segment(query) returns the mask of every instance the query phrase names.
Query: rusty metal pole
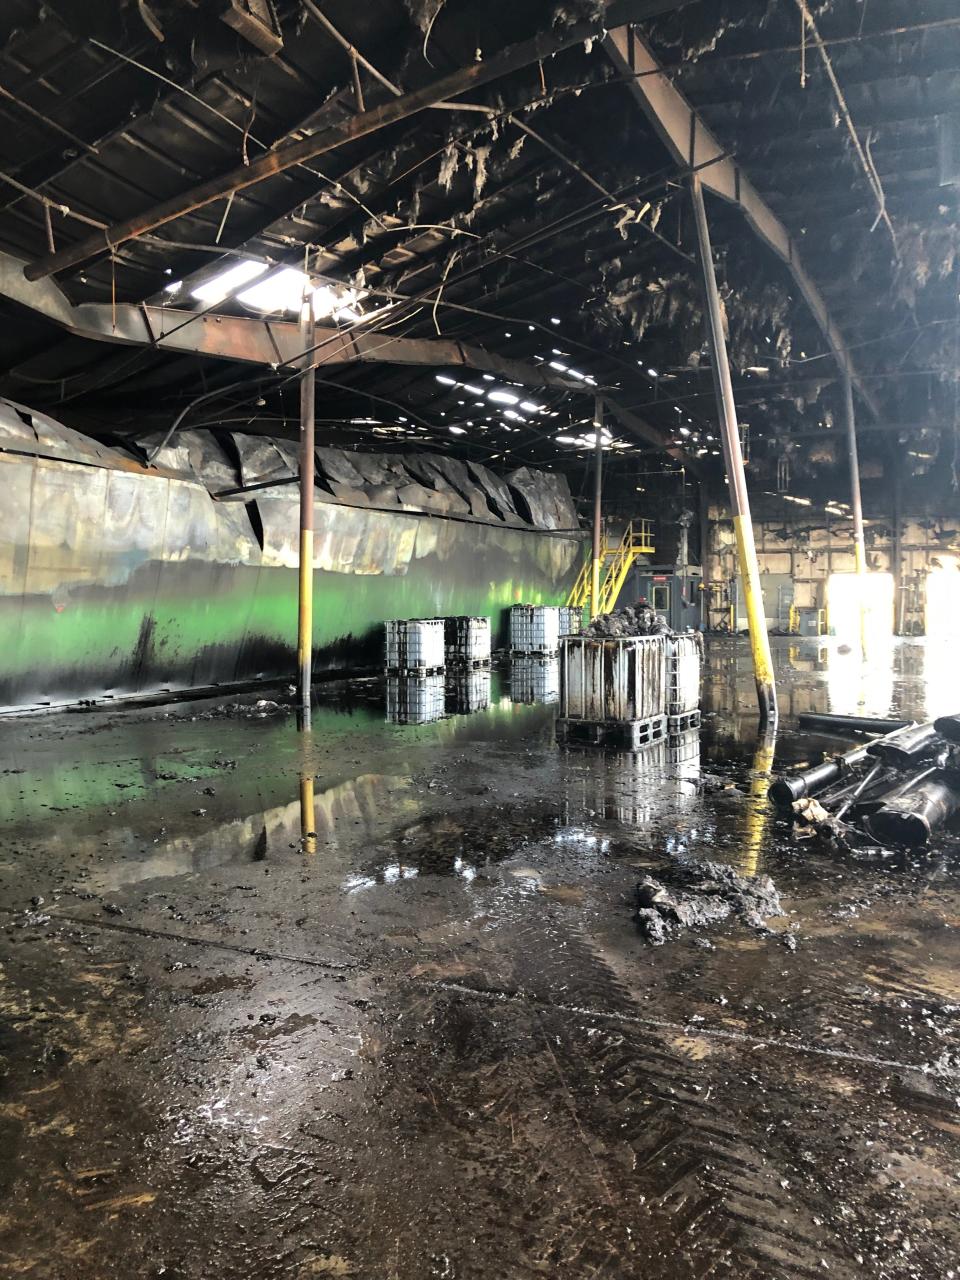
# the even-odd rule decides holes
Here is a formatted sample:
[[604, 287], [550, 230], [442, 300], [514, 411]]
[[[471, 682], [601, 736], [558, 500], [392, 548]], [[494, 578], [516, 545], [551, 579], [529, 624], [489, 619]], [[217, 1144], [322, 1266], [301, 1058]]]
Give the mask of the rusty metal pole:
[[315, 323], [313, 311], [313, 294], [308, 285], [308, 294], [302, 305], [300, 320], [301, 349], [308, 354], [303, 357], [304, 367], [300, 382], [300, 441], [299, 470], [300, 490], [299, 597], [297, 650], [298, 666], [298, 696], [302, 727], [310, 728], [311, 710], [313, 624], [315, 432], [315, 375], [313, 354]]
[[691, 179], [691, 193], [696, 225], [698, 249], [704, 280], [707, 328], [711, 354], [711, 361], [738, 556], [740, 575], [744, 591], [760, 715], [761, 728], [777, 721], [778, 712], [772, 658], [764, 613], [757, 558], [732, 384], [723, 329], [721, 306], [714, 267], [707, 218], [700, 179], [695, 173]]
[[855, 561], [855, 571], [859, 574], [866, 573], [865, 543], [856, 429], [852, 381], [848, 373], [844, 373], [843, 379], [846, 427], [853, 522]]
[[602, 496], [603, 402], [600, 397], [595, 397], [594, 410], [595, 445], [593, 533], [591, 573], [590, 615], [592, 620], [599, 615], [600, 577], [603, 557], [602, 510]]

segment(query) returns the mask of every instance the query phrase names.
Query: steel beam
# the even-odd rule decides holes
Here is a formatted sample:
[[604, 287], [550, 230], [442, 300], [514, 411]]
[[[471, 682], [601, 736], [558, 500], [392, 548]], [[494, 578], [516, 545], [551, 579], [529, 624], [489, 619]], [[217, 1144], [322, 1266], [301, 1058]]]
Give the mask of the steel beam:
[[[128, 345], [154, 346], [157, 350], [200, 355], [266, 367], [297, 366], [304, 350], [297, 323], [238, 316], [193, 313], [182, 309], [141, 305], [72, 304], [54, 280], [26, 281], [22, 261], [0, 252], [0, 296], [34, 311], [79, 337]], [[444, 339], [412, 339], [377, 333], [350, 332], [318, 327], [314, 329], [314, 367], [343, 367], [358, 363], [377, 363], [435, 367], [460, 367], [487, 373], [524, 386], [581, 393], [589, 389], [583, 382], [564, 376], [546, 366], [502, 357], [475, 345]], [[609, 398], [606, 406], [630, 434], [667, 452], [697, 474], [698, 462], [670, 443], [668, 434]]]
[[594, 491], [590, 605], [591, 621], [599, 616], [600, 581], [603, 558], [602, 487], [603, 455], [603, 424], [604, 402], [598, 395], [594, 402]]
[[849, 375], [843, 378], [844, 396], [845, 424], [848, 453], [856, 574], [866, 573], [865, 544], [861, 489], [852, 383]]
[[[199, 314], [181, 308], [128, 304], [72, 303], [54, 281], [30, 282], [25, 279], [22, 261], [0, 252], [0, 295], [36, 312], [79, 337], [130, 345], [150, 345], [159, 350], [200, 355], [271, 367], [297, 363], [303, 352], [298, 323], [216, 313]], [[542, 366], [501, 357], [474, 345], [443, 339], [411, 339], [379, 333], [316, 327], [313, 354], [317, 365], [345, 365], [360, 362], [467, 367], [525, 385], [583, 392], [584, 384]]]
[[[24, 262], [0, 251], [0, 296], [26, 307], [82, 338], [131, 345], [154, 346], [157, 350], [193, 354], [270, 367], [297, 364], [303, 352], [298, 323], [244, 316], [196, 313], [180, 308], [127, 304], [72, 303], [53, 280], [30, 282], [24, 277]], [[459, 366], [490, 373], [521, 385], [584, 392], [584, 384], [543, 366], [501, 357], [478, 346], [445, 339], [410, 339], [379, 333], [316, 327], [314, 345], [315, 364], [333, 366], [367, 362], [414, 365]]]
[[[315, 456], [315, 367], [308, 357], [302, 362], [303, 370], [300, 380], [299, 512], [300, 530], [299, 557], [298, 632], [297, 639], [299, 708], [302, 728], [309, 728], [311, 720], [313, 631]], [[302, 352], [309, 351], [315, 340], [312, 296], [308, 296], [302, 305], [299, 329], [299, 341]]]
[[757, 235], [786, 264], [844, 374], [850, 378], [874, 416], [880, 416], [875, 399], [860, 378], [844, 340], [833, 321], [821, 293], [803, 266], [794, 239], [734, 160], [729, 155], [692, 106], [674, 86], [641, 36], [629, 25], [609, 31], [603, 46], [617, 70], [628, 79], [631, 91], [677, 163], [697, 173], [704, 188], [738, 206]]

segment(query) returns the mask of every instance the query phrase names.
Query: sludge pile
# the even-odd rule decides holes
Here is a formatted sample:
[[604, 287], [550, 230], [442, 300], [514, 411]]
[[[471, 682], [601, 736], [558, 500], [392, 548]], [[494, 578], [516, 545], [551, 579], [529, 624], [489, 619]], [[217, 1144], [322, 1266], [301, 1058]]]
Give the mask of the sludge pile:
[[648, 875], [637, 885], [635, 921], [642, 935], [654, 945], [662, 945], [671, 935], [683, 930], [697, 928], [722, 920], [733, 914], [749, 927], [764, 931], [767, 917], [783, 915], [778, 892], [770, 876], [743, 876], [727, 865], [714, 862], [693, 860], [675, 864], [669, 873], [674, 882], [671, 887]]
[[960, 716], [951, 714], [924, 725], [910, 724], [799, 773], [778, 778], [770, 788], [769, 798], [782, 812], [791, 814], [796, 824], [840, 847], [855, 848], [868, 843], [888, 847], [925, 848], [960, 810]]
[[580, 635], [595, 638], [615, 638], [654, 635], [671, 635], [675, 634], [664, 619], [645, 603], [638, 603], [598, 616], [580, 630]]

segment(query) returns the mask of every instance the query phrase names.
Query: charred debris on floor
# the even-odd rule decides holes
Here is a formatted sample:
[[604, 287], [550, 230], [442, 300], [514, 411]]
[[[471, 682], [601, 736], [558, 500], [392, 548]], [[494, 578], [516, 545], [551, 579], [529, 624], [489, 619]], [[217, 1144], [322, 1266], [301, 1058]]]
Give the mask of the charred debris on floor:
[[[960, 715], [947, 715], [927, 724], [905, 723], [890, 729], [890, 723], [846, 717], [838, 718], [835, 732], [885, 732], [863, 745], [825, 759], [822, 763], [778, 778], [769, 789], [770, 801], [792, 821], [800, 837], [819, 838], [829, 845], [846, 850], [926, 849], [955, 822], [960, 806]], [[821, 725], [831, 718], [821, 716], [816, 718]]]
[[[691, 859], [676, 862], [670, 874], [675, 886], [669, 887], [648, 874], [637, 886], [635, 920], [642, 935], [654, 945], [661, 945], [672, 935], [683, 930], [699, 928], [735, 915], [750, 928], [766, 931], [766, 918], [784, 914], [776, 887], [768, 875], [743, 876], [726, 864]], [[785, 944], [793, 950], [796, 946], [795, 935], [789, 933], [784, 935]], [[697, 938], [697, 944], [709, 949], [711, 944], [704, 939]]]

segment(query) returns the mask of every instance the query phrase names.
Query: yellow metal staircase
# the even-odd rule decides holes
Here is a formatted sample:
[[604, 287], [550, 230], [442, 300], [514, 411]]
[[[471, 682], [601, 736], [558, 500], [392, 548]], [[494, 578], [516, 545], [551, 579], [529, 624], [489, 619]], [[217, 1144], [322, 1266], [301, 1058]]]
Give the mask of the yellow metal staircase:
[[[631, 521], [627, 526], [619, 543], [611, 544], [604, 535], [601, 551], [601, 565], [599, 598], [596, 613], [606, 613], [614, 608], [630, 569], [639, 555], [653, 555], [654, 549], [651, 520], [642, 519]], [[568, 601], [568, 606], [583, 607], [590, 602], [591, 569], [592, 559], [588, 557], [571, 591]]]

